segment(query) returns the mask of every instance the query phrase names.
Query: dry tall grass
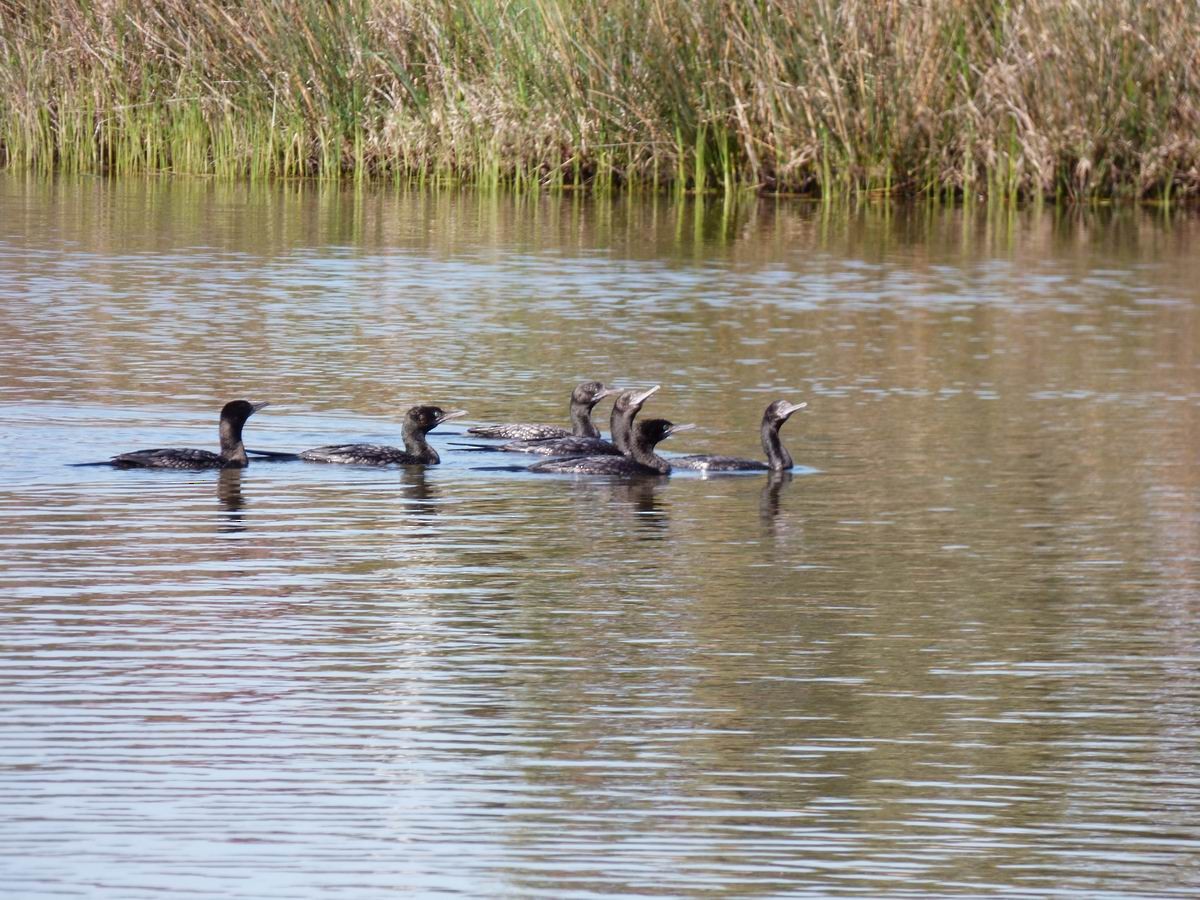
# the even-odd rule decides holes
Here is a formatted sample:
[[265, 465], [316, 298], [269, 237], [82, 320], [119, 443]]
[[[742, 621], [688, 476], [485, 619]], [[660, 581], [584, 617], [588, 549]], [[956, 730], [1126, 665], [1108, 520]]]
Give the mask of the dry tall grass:
[[1200, 192], [1200, 2], [1189, 0], [570, 0], [0, 0], [0, 152], [9, 167], [65, 171], [175, 171], [233, 176], [366, 175], [534, 186], [642, 184], [734, 191], [746, 187], [840, 194], [863, 191], [949, 195], [1171, 198]]

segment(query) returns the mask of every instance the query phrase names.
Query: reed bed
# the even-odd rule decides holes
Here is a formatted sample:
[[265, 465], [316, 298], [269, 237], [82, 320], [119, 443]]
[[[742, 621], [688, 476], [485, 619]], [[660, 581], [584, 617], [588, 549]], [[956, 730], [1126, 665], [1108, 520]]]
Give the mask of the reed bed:
[[23, 171], [116, 173], [173, 172], [256, 179], [307, 176], [504, 185], [520, 190], [651, 188], [702, 192], [787, 191], [822, 195], [919, 194], [930, 198], [1073, 199], [1147, 198], [1168, 201], [1200, 193], [1200, 3], [1188, 0], [507, 0], [0, 0], [0, 164]]

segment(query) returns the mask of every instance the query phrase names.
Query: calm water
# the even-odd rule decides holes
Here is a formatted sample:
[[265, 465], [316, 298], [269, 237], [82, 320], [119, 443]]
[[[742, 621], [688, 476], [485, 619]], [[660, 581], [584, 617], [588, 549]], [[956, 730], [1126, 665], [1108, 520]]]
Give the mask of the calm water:
[[[1118, 897], [1200, 894], [1200, 222], [1153, 212], [966, 214], [765, 203], [739, 208], [349, 192], [310, 186], [260, 190], [187, 181], [47, 183], [0, 179], [0, 880], [5, 897], [382, 897], [445, 893], [500, 897], [938, 895]], [[347, 439], [396, 442], [401, 410], [422, 399], [469, 410], [469, 421], [563, 421], [569, 387], [586, 376], [628, 386], [664, 385], [646, 412], [702, 426], [663, 448], [758, 455], [757, 420], [770, 399], [808, 400], [783, 433], [802, 468], [789, 480], [685, 475], [641, 484], [475, 471], [508, 459], [447, 449], [459, 427], [435, 435], [445, 463], [424, 472], [267, 463], [220, 475], [65, 467], [145, 446], [215, 446], [219, 404], [236, 396], [272, 401], [246, 428], [250, 446], [287, 450]]]

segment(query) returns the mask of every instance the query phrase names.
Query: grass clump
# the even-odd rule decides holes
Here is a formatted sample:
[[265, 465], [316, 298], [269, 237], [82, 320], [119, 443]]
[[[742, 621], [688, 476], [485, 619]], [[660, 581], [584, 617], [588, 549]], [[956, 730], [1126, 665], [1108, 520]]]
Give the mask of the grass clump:
[[537, 189], [640, 187], [697, 191], [779, 190], [831, 195], [920, 193], [932, 198], [1156, 198], [1168, 201], [1200, 190], [1200, 6], [1191, 0], [681, 0], [269, 0], [0, 0], [0, 162], [11, 168], [66, 172], [180, 172], [243, 178], [380, 177]]

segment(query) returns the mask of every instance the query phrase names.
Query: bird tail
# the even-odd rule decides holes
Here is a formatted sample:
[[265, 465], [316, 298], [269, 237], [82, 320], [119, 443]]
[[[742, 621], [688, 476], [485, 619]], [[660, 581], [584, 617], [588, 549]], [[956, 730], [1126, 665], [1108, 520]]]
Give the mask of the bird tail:
[[112, 466], [115, 464], [110, 460], [104, 460], [106, 461], [87, 462], [67, 464], [70, 467], [79, 467], [102, 466]]
[[301, 459], [299, 454], [289, 452], [258, 450], [246, 448], [246, 453], [263, 461], [276, 462], [293, 461]]
[[447, 446], [460, 450], [464, 450], [468, 452], [502, 451], [502, 445], [494, 445], [474, 443], [456, 442], [449, 442]]
[[490, 472], [529, 472], [528, 467], [519, 465], [510, 465], [506, 466], [495, 466], [471, 467], [471, 471]]

